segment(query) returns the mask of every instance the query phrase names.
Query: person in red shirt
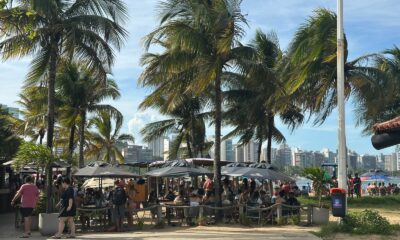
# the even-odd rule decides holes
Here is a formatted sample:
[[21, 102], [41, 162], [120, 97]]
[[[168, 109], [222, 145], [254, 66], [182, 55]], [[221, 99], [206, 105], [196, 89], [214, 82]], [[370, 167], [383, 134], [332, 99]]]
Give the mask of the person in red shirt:
[[21, 186], [19, 190], [14, 197], [11, 202], [11, 205], [14, 206], [16, 200], [20, 198], [21, 196], [21, 206], [20, 208], [21, 214], [24, 218], [24, 234], [20, 237], [24, 238], [28, 238], [30, 236], [31, 222], [31, 218], [32, 212], [36, 205], [38, 199], [39, 193], [39, 191], [37, 187], [33, 182], [33, 178], [31, 176], [27, 176], [25, 180], [27, 182]]

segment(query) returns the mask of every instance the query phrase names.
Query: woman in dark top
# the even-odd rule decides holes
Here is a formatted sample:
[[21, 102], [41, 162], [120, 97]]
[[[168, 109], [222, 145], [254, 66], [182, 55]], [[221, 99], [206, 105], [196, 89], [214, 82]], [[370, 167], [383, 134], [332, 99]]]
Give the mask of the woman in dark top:
[[64, 230], [65, 224], [65, 222], [68, 222], [70, 233], [67, 237], [68, 238], [75, 238], [75, 224], [73, 219], [76, 214], [76, 207], [74, 201], [74, 192], [73, 187], [69, 184], [71, 184], [70, 179], [66, 178], [62, 180], [62, 186], [65, 191], [61, 194], [61, 199], [57, 206], [60, 210], [59, 211], [59, 221], [58, 232], [51, 238], [55, 238], [57, 239], [61, 238], [61, 236]]

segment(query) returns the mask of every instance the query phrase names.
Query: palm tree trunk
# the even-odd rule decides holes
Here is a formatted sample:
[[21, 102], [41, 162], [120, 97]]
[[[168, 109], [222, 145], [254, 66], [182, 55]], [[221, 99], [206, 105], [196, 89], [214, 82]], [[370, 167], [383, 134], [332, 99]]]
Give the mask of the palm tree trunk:
[[271, 164], [272, 162], [272, 155], [271, 157], [272, 149], [272, 130], [274, 126], [274, 116], [271, 112], [268, 116], [268, 132], [267, 155], [267, 163]]
[[[75, 130], [75, 124], [73, 124], [70, 129], [69, 143], [68, 152], [68, 162], [71, 166], [72, 162], [74, 148]], [[67, 176], [70, 176], [71, 168], [72, 167], [68, 167], [67, 170]]]
[[83, 168], [84, 166], [84, 151], [85, 133], [86, 115], [86, 111], [81, 111], [80, 115], [81, 117], [80, 129], [80, 133], [79, 156], [79, 168]]
[[258, 153], [257, 151], [258, 157], [258, 161], [260, 164], [261, 160], [261, 155], [262, 147], [263, 139], [264, 138], [260, 137], [258, 145]]
[[45, 130], [44, 129], [40, 129], [39, 132], [39, 144], [42, 145], [45, 133]]
[[[221, 179], [220, 156], [221, 144], [221, 114], [222, 116], [221, 109], [222, 102], [221, 89], [221, 72], [219, 72], [216, 77], [215, 82], [215, 117], [214, 115], [215, 121], [215, 140], [214, 147], [215, 145], [214, 168], [214, 185], [216, 201], [218, 207], [222, 206], [221, 197], [220, 185]], [[221, 219], [221, 214], [219, 210], [216, 215], [216, 222], [219, 222]]]
[[[48, 92], [47, 126], [47, 146], [52, 153], [53, 147], [54, 124], [55, 122], [55, 84], [57, 67], [58, 51], [58, 42], [55, 36], [52, 38], [49, 66]], [[52, 178], [52, 170], [49, 163], [46, 167], [47, 171], [47, 190], [46, 213], [50, 212], [51, 208], [52, 184], [51, 180]]]
[[192, 149], [190, 143], [190, 137], [187, 133], [186, 136], [186, 141], [187, 145], [188, 153], [189, 158], [193, 158], [193, 154]]

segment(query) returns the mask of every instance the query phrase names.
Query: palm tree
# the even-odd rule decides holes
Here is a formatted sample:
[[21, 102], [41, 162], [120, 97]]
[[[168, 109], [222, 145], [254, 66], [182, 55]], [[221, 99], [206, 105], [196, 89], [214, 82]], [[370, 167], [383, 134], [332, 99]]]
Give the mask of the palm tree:
[[[0, 104], [0, 161], [4, 161], [12, 159], [12, 158], [16, 153], [20, 144], [22, 141], [17, 134], [15, 130], [16, 119], [10, 115], [6, 109], [4, 109]], [[0, 173], [1, 176], [4, 177], [4, 173]]]
[[140, 106], [142, 109], [146, 109], [148, 104], [157, 106], [162, 114], [172, 117], [172, 118], [147, 124], [141, 131], [141, 134], [145, 137], [142, 139], [146, 142], [150, 142], [173, 131], [178, 131], [178, 134], [169, 151], [169, 159], [177, 159], [179, 151], [182, 150], [181, 146], [184, 141], [186, 142], [186, 149], [189, 157], [192, 158], [200, 155], [201, 157], [206, 144], [205, 141], [206, 132], [205, 125], [205, 121], [210, 113], [206, 112], [202, 112], [202, 110], [206, 100], [199, 97], [184, 95], [182, 95], [178, 102], [175, 103], [173, 109], [169, 109], [166, 107], [167, 97], [161, 97], [155, 102], [149, 102], [146, 100], [153, 100], [146, 98]]
[[65, 0], [33, 0], [31, 1], [20, 1], [19, 5], [14, 6], [0, 10], [0, 24], [1, 28], [0, 35], [0, 53], [4, 60], [16, 57], [32, 56], [31, 68], [27, 79], [27, 83], [36, 83], [44, 74], [48, 73], [47, 85], [48, 89], [47, 120], [47, 145], [51, 150], [53, 146], [53, 136], [55, 117], [55, 85], [57, 66], [62, 55], [69, 58], [74, 57], [83, 61], [99, 76], [105, 78], [108, 71], [114, 60], [114, 54], [112, 46], [119, 49], [127, 33], [120, 25], [127, 17], [127, 11], [124, 3], [119, 0], [101, 0], [83, 1], [77, 0], [73, 1]]
[[[326, 9], [317, 9], [314, 13], [296, 32], [288, 51], [288, 60], [283, 72], [287, 72], [286, 90], [290, 93], [295, 93], [297, 102], [303, 109], [308, 111], [316, 116], [314, 124], [322, 124], [326, 118], [337, 105], [336, 80], [336, 55], [337, 51], [336, 40], [336, 14]], [[345, 38], [345, 95], [348, 100], [350, 95], [374, 86], [377, 82], [373, 78], [377, 69], [368, 66], [368, 59], [371, 55], [362, 56], [352, 61], [347, 60], [348, 53], [346, 37]]]
[[[172, 86], [178, 86], [181, 79], [177, 76], [193, 76], [186, 90], [199, 94], [207, 88], [213, 85], [214, 97], [215, 151], [214, 168], [214, 177], [217, 203], [221, 204], [219, 191], [221, 174], [220, 173], [221, 117], [221, 106], [222, 102], [221, 89], [221, 83], [223, 72], [231, 67], [235, 59], [242, 55], [245, 48], [238, 43], [244, 32], [241, 25], [246, 23], [245, 17], [241, 13], [240, 7], [241, 1], [234, 0], [216, 1], [167, 0], [160, 3], [160, 13], [161, 25], [146, 37], [146, 46], [148, 47], [153, 44], [159, 44], [163, 47], [167, 46], [172, 50], [172, 54], [166, 54], [159, 56], [163, 61], [159, 68], [153, 68], [151, 61], [145, 71], [144, 83], [158, 81], [159, 85], [168, 85], [173, 92]], [[161, 75], [169, 80], [164, 82]]]
[[102, 111], [96, 116], [90, 120], [90, 125], [94, 127], [98, 131], [94, 132], [90, 132], [88, 141], [89, 143], [86, 153], [88, 157], [92, 157], [99, 158], [110, 163], [115, 164], [117, 160], [120, 164], [124, 162], [124, 158], [122, 154], [118, 148], [117, 149], [117, 144], [123, 141], [134, 141], [133, 136], [128, 134], [121, 134], [119, 133], [121, 129], [123, 120], [121, 116], [113, 116], [110, 112]]
[[365, 126], [364, 127], [363, 133], [368, 135], [372, 132], [374, 124], [392, 119], [400, 115], [400, 104], [399, 106], [400, 98], [399, 92], [400, 80], [400, 50], [396, 45], [394, 48], [386, 50], [381, 54], [375, 57], [372, 66], [378, 70], [372, 73], [376, 74], [370, 78], [376, 79], [377, 83], [371, 86], [366, 86], [354, 96], [355, 100], [356, 110], [357, 125]]
[[46, 99], [47, 87], [41, 86], [28, 86], [23, 89], [22, 93], [19, 94], [20, 100], [18, 100], [18, 104], [22, 107], [21, 112], [23, 116], [23, 120], [18, 125], [18, 133], [23, 136], [31, 138], [35, 142], [39, 139], [40, 146], [43, 142], [46, 131], [46, 113], [47, 101]]
[[268, 139], [267, 151], [268, 163], [271, 163], [271, 153], [272, 139], [279, 143], [285, 140], [284, 135], [275, 127], [275, 117], [277, 116], [293, 130], [302, 123], [304, 118], [300, 109], [293, 104], [290, 97], [286, 95], [283, 86], [283, 82], [281, 78], [280, 67], [282, 63], [283, 54], [279, 47], [279, 43], [275, 33], [265, 34], [261, 30], [257, 30], [255, 36], [250, 45], [254, 52], [251, 59], [240, 62], [243, 74], [238, 74], [226, 76], [231, 79], [232, 89], [226, 92], [227, 98], [227, 110], [225, 114], [228, 123], [236, 128], [223, 138], [229, 138], [237, 135], [241, 136], [239, 141], [243, 144], [247, 143], [254, 138], [258, 143], [258, 160], [260, 163], [261, 157], [261, 149], [264, 141]]
[[69, 145], [68, 150], [69, 154], [69, 158], [71, 161], [74, 148], [76, 125], [79, 121], [79, 132], [80, 136], [79, 153], [79, 167], [84, 167], [84, 161], [85, 127], [87, 123], [87, 113], [97, 113], [101, 111], [107, 111], [118, 118], [122, 118], [122, 114], [117, 109], [110, 105], [106, 104], [102, 104], [102, 101], [110, 98], [114, 100], [120, 97], [119, 90], [114, 80], [107, 78], [105, 84], [93, 77], [92, 73], [81, 64], [73, 63], [69, 63], [60, 68], [60, 72], [57, 76], [57, 91], [63, 103], [61, 114], [61, 117], [70, 130], [69, 139]]

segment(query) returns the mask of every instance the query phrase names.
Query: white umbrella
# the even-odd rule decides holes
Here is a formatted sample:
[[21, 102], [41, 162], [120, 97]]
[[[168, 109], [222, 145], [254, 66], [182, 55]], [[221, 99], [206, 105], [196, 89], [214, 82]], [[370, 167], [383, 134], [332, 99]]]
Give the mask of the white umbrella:
[[[84, 188], [98, 188], [100, 185], [100, 178], [90, 178], [85, 181], [82, 186]], [[101, 182], [103, 188], [106, 187], [110, 187], [114, 186], [114, 179], [108, 178], [103, 178]]]

